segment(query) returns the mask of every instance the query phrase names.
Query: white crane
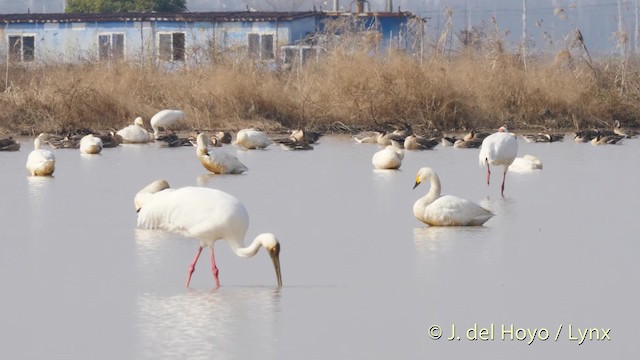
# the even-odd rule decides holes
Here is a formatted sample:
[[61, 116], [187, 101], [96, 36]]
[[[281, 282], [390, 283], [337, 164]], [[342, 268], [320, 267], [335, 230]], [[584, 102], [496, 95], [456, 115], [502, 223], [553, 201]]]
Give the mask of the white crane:
[[501, 166], [504, 168], [501, 189], [502, 196], [504, 196], [504, 190], [506, 174], [510, 165], [512, 164], [517, 155], [518, 147], [517, 139], [515, 134], [508, 132], [506, 125], [500, 128], [499, 131], [488, 136], [483, 140], [479, 155], [479, 160], [480, 166], [487, 166], [487, 185], [490, 185], [490, 165]]
[[261, 247], [265, 248], [272, 260], [276, 274], [278, 286], [282, 285], [279, 257], [280, 245], [275, 235], [270, 233], [264, 233], [257, 236], [249, 246], [244, 247], [244, 239], [249, 223], [249, 215], [243, 204], [234, 196], [216, 189], [197, 187], [186, 187], [175, 189], [171, 189], [165, 180], [156, 180], [138, 192], [135, 197], [134, 201], [138, 214], [137, 225], [149, 229], [160, 229], [186, 235], [199, 240], [200, 244], [196, 255], [189, 268], [186, 286], [188, 287], [198, 259], [204, 246], [210, 247], [211, 252], [212, 270], [217, 289], [220, 285], [218, 275], [218, 269], [215, 263], [214, 244], [217, 240], [225, 240], [235, 254], [241, 257], [253, 257]]
[[183, 111], [179, 110], [166, 109], [160, 111], [151, 117], [150, 121], [149, 121], [154, 133], [153, 134], [154, 138], [157, 139], [159, 134], [159, 129], [161, 128], [165, 131], [173, 125], [180, 121], [184, 120], [185, 115]]

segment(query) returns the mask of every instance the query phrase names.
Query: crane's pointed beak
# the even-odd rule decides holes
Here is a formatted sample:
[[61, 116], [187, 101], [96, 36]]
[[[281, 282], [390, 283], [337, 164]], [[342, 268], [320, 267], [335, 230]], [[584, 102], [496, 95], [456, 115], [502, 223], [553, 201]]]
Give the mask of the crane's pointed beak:
[[280, 244], [277, 244], [274, 248], [268, 251], [273, 263], [276, 274], [277, 279], [278, 287], [282, 287], [282, 283], [281, 272], [279, 257], [280, 248]]

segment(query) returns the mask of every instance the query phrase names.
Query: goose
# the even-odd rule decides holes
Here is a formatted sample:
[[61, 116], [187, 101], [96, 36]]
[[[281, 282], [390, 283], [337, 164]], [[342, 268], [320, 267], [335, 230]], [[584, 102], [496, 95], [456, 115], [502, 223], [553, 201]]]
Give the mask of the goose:
[[311, 145], [307, 142], [303, 140], [297, 140], [293, 138], [289, 137], [291, 138], [279, 139], [273, 141], [277, 143], [285, 150], [313, 150], [313, 146]]
[[406, 137], [403, 144], [405, 149], [410, 150], [430, 150], [434, 148], [438, 143], [438, 141], [434, 139], [427, 139], [413, 134]]
[[614, 128], [613, 132], [617, 135], [622, 136], [628, 138], [633, 138], [640, 134], [638, 131], [632, 129], [626, 128], [621, 127], [621, 124], [617, 119], [614, 124]]
[[308, 144], [313, 144], [317, 142], [322, 135], [320, 133], [297, 129], [298, 130], [292, 130], [290, 137], [290, 139], [300, 142], [304, 142]]
[[42, 142], [46, 139], [48, 135], [42, 132], [34, 141], [34, 149], [28, 156], [26, 167], [32, 176], [48, 176], [52, 175], [55, 169], [55, 157], [52, 151], [41, 149]]
[[119, 146], [119, 144], [121, 144], [123, 140], [121, 136], [115, 133], [117, 132], [114, 131], [109, 131], [109, 132], [105, 134], [101, 134], [97, 135], [101, 140], [103, 144], [103, 148], [111, 148]]
[[208, 150], [208, 139], [206, 133], [201, 133], [197, 135], [197, 146], [196, 153], [200, 162], [207, 170], [216, 174], [240, 174], [249, 169], [234, 156], [222, 150], [214, 149], [211, 151]]
[[55, 149], [78, 149], [80, 146], [80, 141], [81, 137], [75, 136], [73, 135], [61, 136], [46, 134], [44, 138], [46, 143], [50, 146]]
[[503, 166], [504, 170], [501, 188], [501, 195], [504, 196], [504, 188], [506, 176], [509, 167], [513, 162], [517, 155], [518, 147], [518, 143], [515, 134], [509, 132], [505, 124], [495, 133], [490, 135], [483, 140], [479, 155], [479, 160], [480, 166], [487, 166], [487, 186], [490, 182], [490, 165], [499, 166]]
[[604, 135], [600, 133], [590, 141], [594, 145], [616, 144], [621, 144], [624, 138], [623, 136], [617, 135]]
[[217, 138], [217, 142], [221, 145], [215, 145], [218, 146], [222, 146], [222, 144], [231, 144], [232, 140], [232, 135], [228, 132], [222, 131], [218, 131], [214, 133], [213, 137]]
[[157, 139], [158, 142], [160, 142], [162, 147], [170, 147], [170, 148], [186, 146], [192, 146], [191, 140], [188, 138], [180, 138], [175, 132], [171, 131], [171, 133], [159, 136]]
[[490, 211], [471, 201], [450, 195], [441, 196], [441, 184], [438, 176], [434, 170], [428, 167], [422, 167], [417, 174], [414, 189], [424, 181], [430, 181], [430, 188], [427, 195], [419, 199], [414, 203], [413, 210], [414, 216], [422, 222], [431, 226], [480, 226], [490, 219], [494, 214]]
[[357, 134], [353, 136], [357, 143], [377, 143], [377, 141], [378, 137], [382, 135], [380, 132], [376, 131], [365, 131]]
[[142, 117], [138, 117], [134, 120], [134, 124], [128, 126], [122, 129], [118, 130], [116, 134], [122, 137], [123, 143], [147, 143], [152, 140], [152, 136], [144, 127], [144, 123]]
[[460, 139], [458, 139], [454, 142], [453, 147], [456, 148], [479, 148], [482, 144], [483, 140], [472, 139], [468, 140]]
[[0, 139], [0, 151], [18, 151], [20, 148], [20, 142], [14, 139], [12, 138], [14, 137], [10, 137], [5, 139]]

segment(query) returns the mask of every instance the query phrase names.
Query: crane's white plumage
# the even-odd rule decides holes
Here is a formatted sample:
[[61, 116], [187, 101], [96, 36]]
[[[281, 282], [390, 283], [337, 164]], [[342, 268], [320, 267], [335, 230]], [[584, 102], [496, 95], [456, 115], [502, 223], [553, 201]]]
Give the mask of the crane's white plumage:
[[403, 150], [394, 145], [388, 145], [383, 149], [375, 153], [372, 158], [372, 163], [376, 169], [397, 169], [401, 166], [404, 155]]
[[530, 155], [525, 155], [522, 157], [517, 157], [509, 167], [509, 171], [518, 172], [529, 172], [535, 170], [542, 169], [542, 163], [540, 159], [534, 156]]
[[152, 140], [149, 133], [144, 127], [143, 119], [141, 117], [137, 117], [134, 121], [134, 124], [128, 126], [118, 131], [117, 130], [117, 135], [122, 136], [122, 143], [146, 143]]
[[482, 143], [479, 155], [479, 160], [480, 166], [487, 166], [487, 183], [489, 186], [490, 180], [490, 165], [501, 166], [504, 168], [501, 189], [501, 193], [504, 197], [504, 187], [506, 175], [509, 167], [513, 162], [517, 155], [518, 147], [517, 139], [515, 134], [508, 132], [506, 126], [502, 126], [499, 131], [486, 137]]
[[178, 122], [183, 120], [185, 116], [184, 112], [180, 110], [165, 109], [160, 111], [153, 116], [150, 120], [150, 124], [153, 130], [154, 138], [158, 139], [159, 132], [159, 128], [163, 128], [165, 130]]
[[48, 176], [52, 175], [55, 169], [55, 157], [52, 151], [40, 149], [42, 142], [46, 140], [47, 134], [42, 133], [34, 141], [34, 149], [28, 156], [26, 167], [32, 176]]
[[103, 148], [103, 144], [101, 139], [91, 134], [84, 136], [80, 141], [80, 152], [86, 154], [99, 154]]
[[272, 144], [272, 142], [265, 133], [254, 129], [241, 129], [236, 135], [236, 139], [233, 144], [239, 145], [248, 149], [263, 149]]
[[431, 226], [479, 226], [483, 224], [493, 216], [493, 213], [468, 200], [449, 195], [441, 196], [441, 184], [438, 176], [431, 168], [425, 167], [418, 171], [414, 188], [424, 181], [430, 181], [430, 189], [426, 196], [419, 199], [414, 203], [413, 210], [414, 216], [419, 220]]
[[276, 273], [278, 283], [281, 287], [281, 280], [279, 258], [280, 245], [275, 235], [269, 233], [259, 234], [249, 246], [244, 247], [244, 239], [249, 223], [249, 216], [245, 207], [238, 199], [227, 193], [216, 189], [196, 187], [186, 187], [175, 189], [171, 189], [165, 180], [157, 180], [148, 185], [136, 194], [134, 201], [138, 214], [137, 226], [149, 229], [159, 229], [179, 233], [200, 240], [200, 246], [195, 258], [190, 267], [186, 285], [189, 286], [190, 279], [203, 246], [207, 246], [211, 249], [212, 259], [212, 268], [217, 287], [219, 287], [218, 272], [213, 251], [215, 241], [224, 240], [228, 243], [234, 253], [241, 257], [250, 257], [255, 255], [261, 247], [265, 248], [271, 256]]
[[196, 153], [201, 164], [208, 170], [217, 174], [240, 174], [249, 169], [234, 156], [222, 150], [216, 149], [209, 151], [208, 144], [209, 139], [205, 133], [200, 133], [197, 137], [197, 146]]

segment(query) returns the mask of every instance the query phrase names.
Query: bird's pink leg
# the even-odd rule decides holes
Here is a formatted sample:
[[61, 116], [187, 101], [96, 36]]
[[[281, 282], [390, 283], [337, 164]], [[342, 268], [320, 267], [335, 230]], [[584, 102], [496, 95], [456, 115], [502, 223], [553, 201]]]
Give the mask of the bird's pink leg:
[[487, 185], [491, 184], [490, 183], [490, 166], [488, 160], [489, 159], [485, 159], [485, 161], [487, 168]]
[[218, 275], [219, 271], [216, 265], [215, 261], [214, 250], [213, 246], [210, 246], [211, 251], [211, 255], [212, 271], [216, 284], [216, 288], [219, 288], [220, 286]]
[[186, 286], [188, 289], [191, 278], [191, 277], [195, 269], [195, 266], [197, 262], [203, 248], [202, 246], [199, 246], [198, 250], [188, 270], [188, 275], [186, 283]]

